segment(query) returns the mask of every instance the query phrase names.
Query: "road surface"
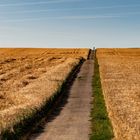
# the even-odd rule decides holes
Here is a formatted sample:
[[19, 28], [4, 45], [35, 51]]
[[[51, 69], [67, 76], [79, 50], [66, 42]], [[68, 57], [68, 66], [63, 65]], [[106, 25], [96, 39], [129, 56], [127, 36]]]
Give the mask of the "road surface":
[[41, 126], [40, 130], [36, 133], [32, 133], [29, 139], [30, 140], [89, 140], [90, 128], [90, 113], [91, 109], [92, 93], [92, 87], [93, 67], [93, 56], [92, 51], [89, 57], [89, 58], [89, 59], [84, 62], [77, 76], [70, 89], [68, 94], [68, 98], [64, 99], [62, 99], [62, 102], [66, 102], [60, 107], [56, 108], [52, 114], [51, 119]]

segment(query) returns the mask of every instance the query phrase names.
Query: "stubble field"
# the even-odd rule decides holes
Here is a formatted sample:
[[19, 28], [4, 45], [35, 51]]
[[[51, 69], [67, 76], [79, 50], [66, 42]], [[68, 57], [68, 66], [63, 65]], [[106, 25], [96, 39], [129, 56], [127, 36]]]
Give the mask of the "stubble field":
[[90, 49], [0, 49], [0, 133], [10, 128], [13, 132], [13, 126], [18, 123], [23, 119], [27, 117], [46, 103], [46, 101], [54, 95], [61, 87], [63, 83], [74, 67], [79, 64], [80, 60], [83, 58], [87, 59], [88, 54]]
[[115, 137], [116, 140], [139, 140], [140, 138], [140, 49], [97, 49], [97, 55], [99, 66], [101, 79], [102, 87], [103, 92], [108, 112], [113, 126]]

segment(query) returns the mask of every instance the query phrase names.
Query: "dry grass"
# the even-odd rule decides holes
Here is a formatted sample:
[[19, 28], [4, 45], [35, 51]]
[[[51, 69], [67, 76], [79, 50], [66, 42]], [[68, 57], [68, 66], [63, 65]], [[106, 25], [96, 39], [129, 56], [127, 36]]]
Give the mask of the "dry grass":
[[112, 123], [114, 129], [115, 139], [118, 140], [140, 140], [140, 49], [97, 49], [97, 55], [100, 68], [100, 72], [103, 91], [107, 107]]
[[12, 128], [16, 124], [21, 121], [23, 117], [27, 116], [32, 113], [35, 109], [39, 109], [44, 103], [58, 91], [65, 80], [71, 71], [80, 61], [81, 57], [87, 58], [89, 50], [87, 49], [0, 49], [0, 132], [1, 132], [9, 128]]

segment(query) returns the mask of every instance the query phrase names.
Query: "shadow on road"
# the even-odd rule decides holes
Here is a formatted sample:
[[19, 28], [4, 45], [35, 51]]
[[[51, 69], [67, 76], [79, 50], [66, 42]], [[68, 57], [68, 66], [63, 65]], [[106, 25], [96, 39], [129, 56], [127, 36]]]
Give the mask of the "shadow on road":
[[79, 72], [82, 65], [82, 62], [78, 67], [69, 77], [64, 85], [63, 89], [60, 93], [60, 95], [53, 105], [47, 116], [40, 121], [29, 133], [26, 138], [23, 139], [26, 140], [33, 140], [38, 137], [40, 133], [44, 132], [44, 129], [47, 124], [47, 123], [51, 122], [58, 117], [61, 112], [61, 111], [68, 102], [69, 94], [70, 94], [70, 90]]

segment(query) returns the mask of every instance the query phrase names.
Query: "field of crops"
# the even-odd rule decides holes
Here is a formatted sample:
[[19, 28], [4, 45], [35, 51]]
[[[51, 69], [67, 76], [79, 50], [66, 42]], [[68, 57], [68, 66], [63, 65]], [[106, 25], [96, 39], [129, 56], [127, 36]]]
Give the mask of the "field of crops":
[[101, 80], [103, 92], [109, 115], [110, 118], [113, 126], [115, 137], [116, 140], [140, 140], [140, 49], [97, 49], [97, 56], [99, 65]]
[[24, 118], [28, 117], [35, 110], [41, 108], [41, 106], [45, 104], [48, 99], [61, 88], [61, 86], [74, 67], [79, 64], [81, 58], [87, 58], [90, 49], [0, 49], [0, 133], [7, 129], [12, 129], [13, 126], [18, 123]]

